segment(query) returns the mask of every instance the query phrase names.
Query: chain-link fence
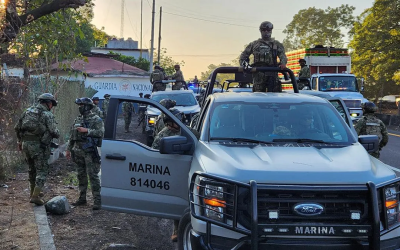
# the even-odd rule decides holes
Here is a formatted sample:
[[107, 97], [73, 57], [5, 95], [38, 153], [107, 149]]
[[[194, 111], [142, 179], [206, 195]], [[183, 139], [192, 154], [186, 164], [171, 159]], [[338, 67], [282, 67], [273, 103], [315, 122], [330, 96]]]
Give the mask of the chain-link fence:
[[2, 103], [0, 110], [0, 134], [1, 138], [0, 145], [0, 179], [15, 172], [16, 169], [23, 164], [22, 154], [17, 151], [17, 140], [14, 129], [14, 126], [22, 113], [26, 108], [37, 103], [37, 97], [43, 93], [51, 93], [56, 97], [58, 104], [52, 111], [58, 124], [57, 126], [60, 131], [60, 137], [57, 143], [62, 144], [68, 141], [71, 126], [79, 113], [77, 105], [75, 103], [76, 98], [85, 97], [83, 96], [92, 97], [97, 91], [93, 89], [85, 89], [84, 82], [80, 81], [69, 81], [63, 78], [43, 77], [33, 77], [26, 83], [19, 78], [5, 78], [0, 81], [0, 103]]

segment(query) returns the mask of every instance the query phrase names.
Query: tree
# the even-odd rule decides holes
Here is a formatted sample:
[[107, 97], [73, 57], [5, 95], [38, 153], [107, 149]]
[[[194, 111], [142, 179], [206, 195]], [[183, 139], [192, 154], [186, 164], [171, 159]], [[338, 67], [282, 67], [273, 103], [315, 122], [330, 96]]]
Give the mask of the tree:
[[[166, 48], [162, 48], [161, 50], [160, 57], [160, 62], [156, 61], [155, 60], [154, 65], [158, 64], [159, 65], [163, 68], [164, 68], [165, 72], [167, 75], [171, 75], [175, 73], [174, 66], [174, 65], [178, 64], [182, 67], [186, 63], [182, 60], [180, 63], [173, 60], [172, 57], [168, 56], [167, 54], [167, 50]], [[154, 54], [153, 58], [158, 58], [158, 56], [157, 52], [154, 52]]]
[[292, 21], [288, 24], [283, 32], [288, 36], [283, 41], [286, 51], [291, 50], [311, 47], [317, 45], [324, 45], [338, 47], [343, 47], [344, 42], [343, 40], [344, 34], [342, 34], [341, 28], [346, 28], [351, 29], [354, 22], [353, 12], [356, 8], [346, 4], [336, 8], [329, 7], [325, 10], [319, 9], [312, 7], [301, 10], [294, 16]]
[[[6, 10], [0, 13], [2, 20], [5, 14], [4, 23], [1, 23], [0, 36], [0, 43], [4, 43], [12, 41], [21, 31], [21, 28], [45, 16], [58, 11], [62, 9], [77, 8], [91, 2], [91, 0], [54, 0], [49, 2], [49, 0], [34, 0], [30, 1], [22, 0], [9, 0], [4, 2], [5, 6], [0, 6], [0, 9]], [[18, 10], [19, 7], [21, 9], [22, 6], [22, 10]]]
[[146, 59], [144, 58], [140, 58], [136, 59], [135, 57], [130, 56], [126, 56], [119, 53], [115, 53], [111, 51], [108, 53], [111, 55], [117, 55], [113, 59], [141, 69], [147, 71], [149, 71], [150, 62]]
[[[208, 66], [208, 70], [204, 72], [201, 72], [201, 75], [200, 80], [204, 81], [207, 80], [215, 69], [221, 67], [236, 67], [239, 65], [235, 65], [232, 63], [220, 63], [219, 65], [211, 64]], [[225, 80], [231, 80], [235, 79], [235, 75], [233, 74], [218, 74], [216, 79], [221, 85], [223, 84]], [[231, 61], [234, 62], [235, 60]]]
[[365, 78], [367, 85], [366, 91], [368, 96], [376, 99], [377, 97], [389, 94], [398, 94], [399, 90], [400, 79], [399, 75], [400, 65], [400, 0], [376, 0], [372, 8], [366, 10], [358, 19], [351, 32], [352, 39], [349, 45], [353, 50], [352, 55], [352, 69], [354, 73]]
[[92, 24], [85, 20], [85, 21], [79, 23], [79, 28], [82, 34], [78, 36], [76, 36], [76, 48], [75, 52], [79, 54], [80, 53], [90, 52], [92, 47], [96, 46], [100, 47], [105, 46], [105, 45], [112, 36], [109, 35], [103, 31], [104, 27], [101, 30], [97, 28]]

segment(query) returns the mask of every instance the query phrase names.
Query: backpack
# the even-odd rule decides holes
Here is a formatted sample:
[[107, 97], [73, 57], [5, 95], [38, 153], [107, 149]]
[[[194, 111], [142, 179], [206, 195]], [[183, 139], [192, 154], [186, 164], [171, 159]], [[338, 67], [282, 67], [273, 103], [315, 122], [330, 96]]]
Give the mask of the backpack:
[[23, 116], [20, 121], [21, 126], [20, 127], [22, 132], [28, 132], [34, 135], [41, 136], [42, 136], [46, 129], [45, 125], [41, 122], [41, 117], [43, 112], [44, 111], [36, 107], [29, 107], [25, 112]]

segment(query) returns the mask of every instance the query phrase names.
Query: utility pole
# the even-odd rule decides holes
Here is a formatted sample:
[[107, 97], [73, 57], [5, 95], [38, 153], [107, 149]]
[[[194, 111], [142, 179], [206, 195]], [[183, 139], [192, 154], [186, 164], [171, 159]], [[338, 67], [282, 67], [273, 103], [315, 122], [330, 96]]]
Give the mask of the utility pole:
[[120, 37], [123, 38], [124, 26], [124, 10], [125, 0], [121, 0], [121, 22], [120, 33]]
[[159, 28], [159, 34], [158, 49], [158, 59], [157, 57], [158, 65], [162, 64], [160, 62], [160, 58], [161, 42], [161, 29], [162, 13], [162, 5], [160, 8], [160, 13]]
[[142, 58], [142, 24], [143, 14], [142, 16], [143, 10], [143, 0], [141, 0], [141, 21], [140, 36], [140, 58]]
[[150, 59], [150, 69], [149, 71], [150, 73], [153, 72], [153, 61], [154, 45], [154, 33], [155, 11], [155, 0], [153, 0], [152, 15], [152, 21], [151, 38], [151, 42]]

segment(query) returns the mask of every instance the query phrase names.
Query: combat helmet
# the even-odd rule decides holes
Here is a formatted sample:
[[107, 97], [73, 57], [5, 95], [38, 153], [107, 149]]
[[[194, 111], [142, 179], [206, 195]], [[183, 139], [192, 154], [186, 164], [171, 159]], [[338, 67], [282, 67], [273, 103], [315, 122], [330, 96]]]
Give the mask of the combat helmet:
[[79, 107], [79, 111], [82, 115], [89, 112], [95, 105], [91, 99], [87, 97], [83, 97], [75, 100], [75, 102], [77, 105], [83, 105], [81, 104], [85, 105], [81, 107], [81, 106]]
[[156, 69], [160, 69], [162, 68], [158, 65], [155, 65], [154, 68]]
[[104, 98], [109, 98], [110, 96], [110, 94], [106, 94], [105, 93]]
[[[177, 109], [173, 108], [170, 108], [169, 111], [176, 117], [181, 121], [182, 121], [183, 117], [183, 113]], [[165, 125], [168, 122], [174, 122], [173, 119], [172, 119], [168, 116], [167, 115], [163, 115], [163, 121]]]
[[265, 29], [272, 30], [273, 29], [273, 25], [272, 23], [268, 21], [265, 21], [261, 23], [259, 29], [262, 30], [260, 29]]
[[99, 97], [92, 97], [92, 101], [98, 101], [99, 99]]
[[159, 103], [163, 106], [168, 109], [172, 108], [176, 105], [176, 101], [175, 100], [167, 99], [161, 99]]
[[306, 62], [306, 60], [304, 58], [300, 58], [298, 62], [301, 63], [302, 62]]
[[41, 102], [46, 102], [44, 103], [52, 102], [53, 107], [54, 106], [57, 106], [57, 102], [54, 97], [51, 93], [45, 93], [41, 94], [38, 98], [38, 101]]
[[362, 107], [363, 108], [363, 112], [366, 113], [374, 113], [378, 111], [378, 109], [376, 105], [372, 102], [365, 102]]

